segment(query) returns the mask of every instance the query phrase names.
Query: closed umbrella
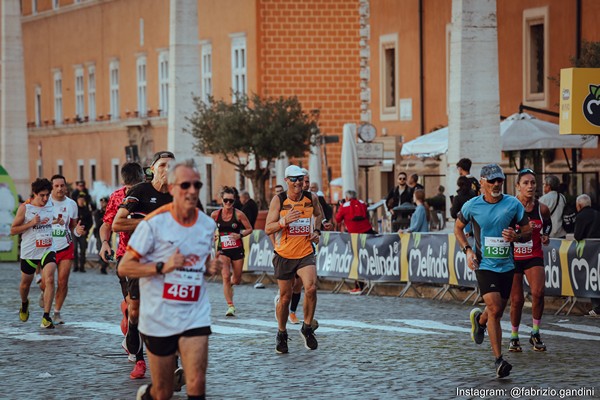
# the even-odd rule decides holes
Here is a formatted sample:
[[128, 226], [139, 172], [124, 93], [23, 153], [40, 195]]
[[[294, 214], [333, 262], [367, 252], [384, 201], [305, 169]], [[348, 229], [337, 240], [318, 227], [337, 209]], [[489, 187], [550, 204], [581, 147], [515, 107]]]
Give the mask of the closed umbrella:
[[276, 183], [276, 185], [280, 185], [284, 186], [284, 189], [286, 187], [285, 180], [285, 170], [289, 164], [289, 160], [286, 154], [282, 153], [280, 157], [275, 161]]
[[322, 173], [321, 154], [321, 150], [320, 145], [311, 145], [311, 152], [309, 158], [309, 172], [310, 182], [315, 182], [318, 184], [319, 190], [323, 190], [322, 181]]
[[358, 185], [358, 162], [356, 146], [356, 124], [344, 124], [343, 131], [343, 139], [341, 155], [342, 189], [344, 193], [349, 190], [357, 191]]

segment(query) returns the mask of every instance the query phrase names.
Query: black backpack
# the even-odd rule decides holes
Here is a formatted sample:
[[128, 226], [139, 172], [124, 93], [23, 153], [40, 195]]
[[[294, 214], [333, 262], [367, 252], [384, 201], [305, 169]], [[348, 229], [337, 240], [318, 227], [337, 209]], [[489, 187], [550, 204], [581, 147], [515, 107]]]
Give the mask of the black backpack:
[[551, 212], [551, 216], [556, 209], [561, 198], [564, 202], [565, 206], [564, 205], [562, 216], [561, 215], [563, 229], [568, 233], [573, 233], [575, 228], [575, 221], [577, 212], [575, 206], [568, 203], [564, 195], [560, 194], [554, 207]]

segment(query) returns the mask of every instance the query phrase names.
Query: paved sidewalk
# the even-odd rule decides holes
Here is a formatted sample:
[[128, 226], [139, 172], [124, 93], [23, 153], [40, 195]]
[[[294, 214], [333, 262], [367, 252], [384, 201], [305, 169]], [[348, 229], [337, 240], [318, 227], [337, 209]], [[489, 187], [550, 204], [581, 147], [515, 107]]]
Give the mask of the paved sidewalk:
[[[515, 386], [562, 388], [594, 387], [598, 381], [598, 350], [600, 346], [600, 319], [545, 315], [542, 324], [542, 336], [549, 349], [548, 353], [535, 353], [525, 344], [523, 353], [506, 356], [515, 368], [508, 379], [496, 380], [488, 338], [480, 347], [470, 341], [468, 315], [470, 308], [457, 303], [392, 297], [335, 295], [322, 291], [318, 294], [317, 316], [321, 326], [317, 332], [320, 347], [315, 351], [305, 350], [299, 335], [299, 325], [288, 326], [291, 338], [289, 355], [275, 354], [274, 285], [260, 291], [247, 284], [236, 288], [235, 298], [238, 317], [228, 319], [224, 317], [226, 307], [219, 282], [207, 284], [213, 308], [213, 332], [210, 341], [207, 397], [213, 399], [264, 399], [287, 398], [345, 399], [456, 398], [458, 388], [509, 389]], [[16, 263], [2, 263], [0, 267], [0, 399], [134, 399], [138, 387], [150, 378], [134, 381], [128, 377], [132, 368], [120, 346], [122, 339], [119, 327], [121, 294], [115, 274], [101, 276], [97, 270], [72, 274], [69, 295], [61, 315], [67, 323], [50, 331], [39, 328], [42, 311], [37, 304], [39, 289], [33, 286], [30, 294], [31, 316], [27, 323], [18, 320], [18, 293], [19, 271]], [[510, 325], [506, 313], [503, 319], [505, 334], [503, 346], [507, 348]], [[522, 327], [522, 343], [526, 344], [528, 328]], [[523, 320], [530, 327], [531, 317], [526, 309]], [[600, 398], [600, 384], [593, 394]], [[183, 391], [174, 399], [186, 399]], [[479, 398], [475, 395], [457, 398]]]

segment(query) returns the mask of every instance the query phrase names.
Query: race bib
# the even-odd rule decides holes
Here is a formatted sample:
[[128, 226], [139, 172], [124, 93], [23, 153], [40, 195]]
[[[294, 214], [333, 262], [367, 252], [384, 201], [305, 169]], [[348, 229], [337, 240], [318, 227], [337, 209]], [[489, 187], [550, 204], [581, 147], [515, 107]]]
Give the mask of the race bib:
[[531, 239], [530, 241], [523, 243], [514, 242], [514, 249], [515, 257], [521, 257], [531, 255], [533, 252], [533, 242]]
[[509, 257], [510, 249], [510, 243], [505, 241], [502, 237], [485, 237], [484, 244], [484, 250], [483, 255], [485, 258], [500, 259], [504, 259]]
[[176, 270], [165, 275], [165, 278], [163, 292], [163, 299], [170, 301], [181, 302], [194, 302], [198, 301], [200, 295], [202, 278], [202, 272], [197, 270], [189, 271]]
[[35, 242], [36, 247], [39, 248], [46, 248], [51, 246], [52, 244], [52, 233], [49, 231], [45, 231], [41, 232], [36, 232], [35, 237], [36, 241]]
[[289, 223], [288, 227], [288, 231], [290, 236], [309, 236], [311, 232], [311, 218], [301, 218], [293, 222]]
[[221, 248], [224, 250], [229, 249], [238, 248], [242, 246], [242, 243], [240, 239], [236, 240], [230, 235], [226, 234], [224, 234], [220, 237], [221, 243]]
[[57, 224], [53, 224], [52, 227], [52, 236], [55, 237], [65, 237], [66, 235], [66, 230], [64, 225]]

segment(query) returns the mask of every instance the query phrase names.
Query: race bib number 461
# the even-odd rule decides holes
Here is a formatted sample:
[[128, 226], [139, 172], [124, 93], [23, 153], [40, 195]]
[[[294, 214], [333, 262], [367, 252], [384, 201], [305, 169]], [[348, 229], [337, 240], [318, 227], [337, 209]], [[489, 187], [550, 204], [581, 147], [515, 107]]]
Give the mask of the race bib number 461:
[[510, 249], [510, 243], [505, 241], [502, 237], [485, 237], [484, 246], [484, 250], [483, 255], [485, 258], [502, 259], [509, 257]]
[[201, 286], [165, 283], [164, 286], [163, 295], [163, 299], [170, 300], [188, 302], [196, 302], [199, 298]]

